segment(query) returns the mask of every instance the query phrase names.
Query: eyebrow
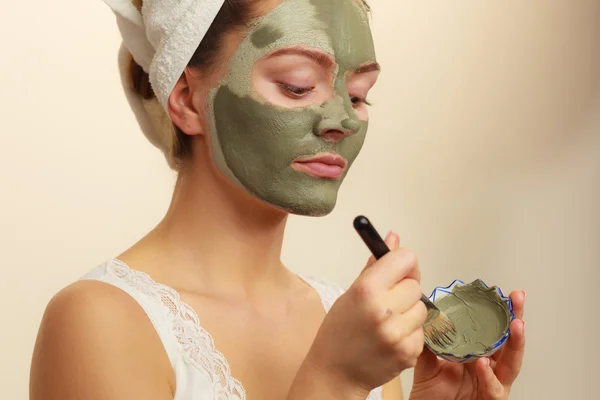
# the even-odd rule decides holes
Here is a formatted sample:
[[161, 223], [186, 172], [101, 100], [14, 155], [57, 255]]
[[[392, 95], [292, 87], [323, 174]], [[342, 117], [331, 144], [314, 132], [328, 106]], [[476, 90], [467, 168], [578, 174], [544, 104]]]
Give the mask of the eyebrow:
[[[296, 48], [284, 48], [275, 51], [268, 56], [268, 58], [272, 58], [284, 55], [299, 55], [304, 56], [314, 61], [325, 68], [333, 66], [335, 63], [333, 59], [329, 54], [322, 52], [308, 49]], [[376, 62], [369, 62], [362, 65], [354, 71], [358, 74], [381, 70], [380, 64]]]
[[330, 67], [334, 65], [333, 58], [329, 55], [325, 53], [317, 51], [307, 49], [293, 48], [285, 48], [276, 51], [270, 54], [267, 58], [271, 58], [284, 55], [299, 55], [304, 56], [314, 61], [320, 65], [324, 67]]
[[381, 69], [380, 65], [376, 62], [371, 62], [358, 67], [355, 71], [355, 73], [359, 74], [361, 73], [365, 73], [375, 71], [380, 71]]

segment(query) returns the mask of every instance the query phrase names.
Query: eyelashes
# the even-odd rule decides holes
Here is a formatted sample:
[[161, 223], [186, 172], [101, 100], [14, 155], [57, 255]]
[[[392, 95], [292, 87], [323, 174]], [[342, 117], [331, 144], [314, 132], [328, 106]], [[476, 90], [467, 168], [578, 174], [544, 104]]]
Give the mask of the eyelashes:
[[356, 96], [351, 96], [351, 99], [352, 103], [356, 105], [362, 103], [366, 104], [368, 106], [372, 106], [372, 103], [370, 102], [365, 98], [361, 98]]
[[[310, 95], [314, 91], [315, 87], [298, 87], [278, 82], [277, 85], [281, 92], [285, 95], [293, 99], [302, 99]], [[350, 96], [350, 99], [353, 105], [356, 106], [363, 104], [370, 106], [372, 105], [367, 99], [362, 97], [356, 96]]]
[[304, 97], [315, 89], [315, 87], [305, 88], [297, 87], [281, 83], [277, 83], [278, 86], [282, 92], [290, 97], [294, 98], [299, 99]]

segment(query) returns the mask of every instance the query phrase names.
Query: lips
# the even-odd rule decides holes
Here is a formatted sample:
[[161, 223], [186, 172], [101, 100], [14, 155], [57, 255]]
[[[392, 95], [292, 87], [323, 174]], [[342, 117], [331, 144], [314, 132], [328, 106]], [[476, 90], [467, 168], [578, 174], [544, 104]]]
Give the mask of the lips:
[[347, 166], [347, 161], [340, 155], [333, 153], [321, 153], [308, 158], [297, 158], [292, 164], [292, 168], [301, 172], [303, 172], [314, 177], [330, 179], [336, 180], [340, 179]]

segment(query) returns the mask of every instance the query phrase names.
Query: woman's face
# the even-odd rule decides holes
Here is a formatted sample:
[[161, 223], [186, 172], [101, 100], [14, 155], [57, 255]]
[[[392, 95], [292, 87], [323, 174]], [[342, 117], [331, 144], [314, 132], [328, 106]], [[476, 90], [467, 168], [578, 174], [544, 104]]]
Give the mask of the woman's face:
[[288, 212], [305, 215], [325, 215], [334, 209], [340, 184], [362, 147], [367, 129], [368, 114], [366, 97], [377, 78], [379, 67], [375, 60], [375, 53], [367, 16], [361, 6], [354, 0], [285, 0], [279, 5], [257, 20], [233, 54], [224, 78], [209, 91], [207, 110], [208, 129], [213, 159], [219, 170], [230, 180], [258, 198]]

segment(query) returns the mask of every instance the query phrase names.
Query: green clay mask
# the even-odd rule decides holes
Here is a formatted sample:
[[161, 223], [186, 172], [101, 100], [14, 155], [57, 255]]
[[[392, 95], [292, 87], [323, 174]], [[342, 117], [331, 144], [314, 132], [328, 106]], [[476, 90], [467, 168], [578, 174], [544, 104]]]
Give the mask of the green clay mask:
[[[212, 155], [217, 167], [227, 178], [259, 199], [292, 213], [306, 215], [325, 215], [334, 208], [339, 188], [348, 168], [344, 172], [339, 180], [312, 176], [292, 168], [291, 164], [299, 157], [308, 157], [324, 152], [337, 153], [346, 159], [349, 167], [361, 151], [367, 129], [367, 122], [359, 119], [348, 93], [346, 79], [347, 75], [366, 63], [375, 61], [375, 52], [366, 13], [354, 0], [284, 0], [281, 4], [253, 23], [251, 29], [236, 50], [230, 62], [228, 71], [223, 80], [210, 91], [207, 107]], [[335, 68], [331, 79], [333, 93], [323, 103], [294, 108], [278, 106], [267, 101], [252, 86], [252, 72], [256, 63], [276, 51], [291, 47], [313, 49], [334, 56]], [[349, 135], [336, 143], [326, 140], [319, 134], [325, 130], [335, 130]]]
[[441, 347], [428, 341], [427, 343], [435, 352], [449, 354], [458, 358], [462, 358], [470, 354], [481, 355], [491, 350], [493, 346], [504, 334], [508, 330], [511, 319], [511, 315], [507, 305], [493, 288], [486, 288], [481, 281], [477, 280], [472, 283], [454, 287], [453, 293], [438, 299], [433, 303], [455, 323], [457, 334], [453, 344]]

